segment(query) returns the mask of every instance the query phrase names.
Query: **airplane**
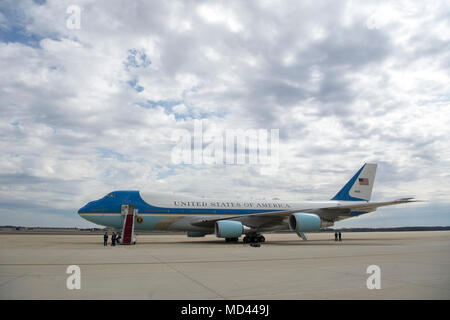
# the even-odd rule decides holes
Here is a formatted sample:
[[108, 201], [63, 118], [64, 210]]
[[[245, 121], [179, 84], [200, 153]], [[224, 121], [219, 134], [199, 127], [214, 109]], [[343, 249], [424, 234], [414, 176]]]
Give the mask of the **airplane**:
[[[96, 224], [112, 228], [118, 232], [124, 229], [128, 219], [135, 230], [139, 230], [187, 232], [187, 237], [203, 237], [208, 234], [214, 234], [219, 238], [223, 238], [228, 242], [239, 242], [239, 237], [244, 236], [243, 242], [255, 244], [266, 241], [262, 233], [287, 230], [293, 231], [304, 240], [307, 240], [305, 233], [316, 232], [323, 228], [332, 227], [336, 221], [359, 216], [374, 211], [379, 207], [414, 202], [413, 198], [403, 198], [391, 201], [377, 202], [370, 202], [377, 167], [376, 163], [365, 163], [334, 197], [327, 201], [315, 202], [298, 202], [275, 200], [246, 200], [239, 199], [229, 200], [182, 196], [134, 191], [113, 191], [102, 198], [88, 203], [78, 210], [78, 214], [83, 218]], [[130, 208], [132, 214], [129, 219], [126, 218]], [[136, 242], [133, 232], [132, 243]]]

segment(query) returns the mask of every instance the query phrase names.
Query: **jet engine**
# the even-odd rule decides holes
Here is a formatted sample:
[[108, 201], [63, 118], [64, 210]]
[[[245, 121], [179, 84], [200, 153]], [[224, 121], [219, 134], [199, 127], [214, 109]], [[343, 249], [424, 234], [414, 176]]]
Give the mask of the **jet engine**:
[[237, 238], [251, 229], [243, 225], [241, 222], [237, 221], [223, 220], [221, 220], [216, 222], [215, 227], [215, 233], [217, 237], [224, 238]]
[[307, 213], [295, 213], [290, 216], [289, 221], [289, 225], [291, 230], [295, 231], [301, 237], [300, 233], [306, 232], [310, 232], [319, 231], [321, 227], [321, 220], [319, 216], [315, 214]]

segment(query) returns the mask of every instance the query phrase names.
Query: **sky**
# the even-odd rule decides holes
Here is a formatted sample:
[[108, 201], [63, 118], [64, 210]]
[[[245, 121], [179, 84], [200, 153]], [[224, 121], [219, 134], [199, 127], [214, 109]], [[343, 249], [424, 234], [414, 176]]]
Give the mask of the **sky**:
[[[86, 202], [97, 199], [114, 190], [137, 190], [221, 198], [254, 199], [329, 200], [365, 162], [379, 163], [372, 199], [378, 201], [410, 196], [427, 202], [382, 208], [375, 212], [337, 223], [336, 227], [381, 227], [450, 225], [450, 7], [447, 1], [163, 1], [3, 0], [0, 4], [0, 225], [79, 227], [95, 226], [75, 214]], [[269, 175], [261, 173], [261, 164], [197, 163], [176, 163], [173, 158], [174, 131], [194, 132], [195, 122], [200, 122], [205, 133], [222, 133], [232, 129], [279, 130], [279, 167]]]

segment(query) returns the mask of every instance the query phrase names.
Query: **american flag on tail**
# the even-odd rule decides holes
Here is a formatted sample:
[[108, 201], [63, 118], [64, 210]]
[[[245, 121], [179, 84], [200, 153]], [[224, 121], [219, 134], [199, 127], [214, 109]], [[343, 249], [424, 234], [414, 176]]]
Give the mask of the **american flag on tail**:
[[369, 185], [369, 179], [367, 178], [359, 178], [358, 181], [359, 179], [359, 184], [362, 185]]

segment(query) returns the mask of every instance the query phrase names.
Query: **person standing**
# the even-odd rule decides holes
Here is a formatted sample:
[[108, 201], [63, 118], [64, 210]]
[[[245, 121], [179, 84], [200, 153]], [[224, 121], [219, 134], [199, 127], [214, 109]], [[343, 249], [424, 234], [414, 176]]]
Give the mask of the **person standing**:
[[104, 246], [107, 246], [108, 237], [108, 233], [106, 232], [105, 231], [104, 238]]
[[112, 242], [112, 244], [110, 245], [115, 246], [116, 239], [116, 235], [114, 231], [113, 234], [111, 238]]
[[339, 241], [342, 241], [342, 236], [340, 231], [339, 234]]
[[339, 233], [335, 232], [335, 241], [338, 241], [338, 234]]

